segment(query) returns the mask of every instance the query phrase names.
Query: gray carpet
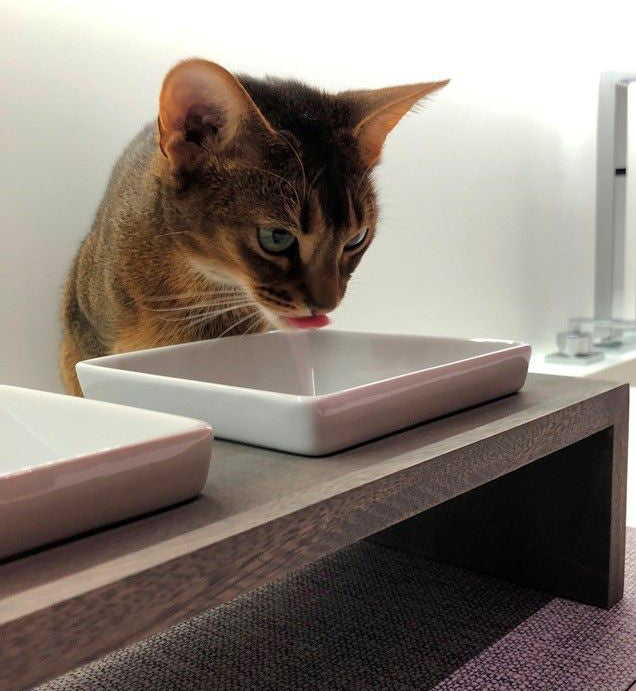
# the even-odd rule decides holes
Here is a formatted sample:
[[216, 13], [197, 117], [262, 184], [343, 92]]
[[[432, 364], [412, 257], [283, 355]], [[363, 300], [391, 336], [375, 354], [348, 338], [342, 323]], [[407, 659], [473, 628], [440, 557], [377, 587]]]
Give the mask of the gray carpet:
[[242, 691], [253, 690], [331, 691], [356, 689], [442, 691], [626, 691], [636, 679], [636, 529], [629, 530], [626, 595], [623, 601], [608, 612], [546, 595], [366, 543], [354, 545], [285, 578], [130, 647], [37, 688], [41, 691]]

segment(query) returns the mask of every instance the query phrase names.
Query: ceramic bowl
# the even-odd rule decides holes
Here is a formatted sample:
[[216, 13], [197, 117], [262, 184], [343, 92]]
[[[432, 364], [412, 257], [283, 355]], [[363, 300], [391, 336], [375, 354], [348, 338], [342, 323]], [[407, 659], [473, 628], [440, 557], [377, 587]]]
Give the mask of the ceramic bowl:
[[217, 437], [308, 455], [325, 455], [420, 422], [518, 391], [525, 382], [531, 349], [528, 345], [509, 341], [360, 333], [331, 330], [284, 331], [232, 337], [103, 357], [78, 363], [77, 371], [83, 392], [88, 398], [119, 403], [199, 418], [213, 424]]
[[188, 499], [200, 493], [206, 480], [211, 456], [212, 430], [206, 423], [173, 415], [0, 384], [0, 557], [4, 557], [110, 523], [142, 514]]

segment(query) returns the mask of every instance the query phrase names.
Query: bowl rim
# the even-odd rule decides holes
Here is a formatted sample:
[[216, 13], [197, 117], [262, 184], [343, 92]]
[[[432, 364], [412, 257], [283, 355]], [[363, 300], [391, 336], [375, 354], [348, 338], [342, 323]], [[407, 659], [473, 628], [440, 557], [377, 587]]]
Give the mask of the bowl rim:
[[[432, 382], [445, 376], [449, 368], [459, 368], [462, 373], [476, 365], [484, 364], [489, 360], [499, 360], [521, 355], [529, 362], [532, 350], [528, 343], [504, 339], [488, 338], [469, 338], [407, 334], [397, 334], [331, 329], [325, 329], [320, 332], [335, 334], [375, 336], [404, 339], [425, 340], [441, 340], [467, 343], [474, 342], [501, 344], [505, 346], [491, 352], [481, 353], [438, 365], [422, 368], [331, 392], [316, 394], [298, 394], [213, 382], [209, 382], [162, 374], [150, 373], [116, 366], [117, 361], [125, 357], [141, 358], [151, 352], [181, 349], [209, 343], [210, 339], [108, 355], [81, 361], [76, 364], [76, 370], [79, 376], [82, 370], [90, 370], [97, 367], [116, 371], [126, 378], [130, 377], [144, 381], [164, 381], [176, 386], [193, 388], [205, 391], [230, 391], [247, 396], [271, 400], [273, 396], [281, 401], [294, 402], [307, 406], [312, 406], [327, 403], [331, 400], [383, 389], [389, 384], [399, 386], [400, 382], [416, 378], [418, 383]], [[226, 337], [222, 339], [245, 338], [260, 338], [281, 332], [293, 337], [303, 337], [309, 330], [277, 330], [263, 333]]]
[[94, 407], [115, 407], [133, 411], [137, 414], [149, 414], [153, 416], [178, 418], [183, 421], [190, 421], [190, 426], [184, 429], [172, 432], [156, 434], [144, 440], [120, 444], [109, 447], [50, 460], [33, 466], [19, 469], [5, 473], [0, 469], [0, 484], [4, 484], [21, 476], [31, 473], [43, 472], [47, 470], [56, 469], [61, 466], [65, 469], [69, 468], [71, 464], [87, 463], [91, 465], [99, 463], [112, 456], [118, 456], [123, 453], [137, 454], [142, 448], [148, 451], [191, 438], [195, 441], [202, 441], [209, 437], [210, 444], [214, 438], [214, 431], [210, 424], [200, 420], [186, 416], [122, 404], [83, 398], [64, 394], [5, 384], [0, 384], [0, 391], [9, 389], [27, 392], [37, 398], [41, 396], [70, 399], [77, 402], [70, 405], [84, 405], [81, 400]]

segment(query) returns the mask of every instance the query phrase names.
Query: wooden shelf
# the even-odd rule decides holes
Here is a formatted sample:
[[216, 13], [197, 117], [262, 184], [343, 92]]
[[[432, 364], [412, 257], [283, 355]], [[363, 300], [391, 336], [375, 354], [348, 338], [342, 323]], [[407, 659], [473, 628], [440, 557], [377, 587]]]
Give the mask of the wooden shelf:
[[[523, 392], [324, 458], [307, 458], [216, 440], [210, 475], [202, 497], [182, 505], [0, 563], [0, 689], [23, 688], [60, 673], [221, 603], [351, 543], [384, 530], [436, 507], [529, 465], [589, 438], [588, 446], [576, 449], [599, 462], [579, 465], [582, 474], [602, 464], [600, 486], [576, 492], [587, 502], [594, 490], [600, 497], [592, 508], [598, 524], [589, 549], [596, 576], [589, 595], [568, 594], [557, 575], [548, 573], [539, 586], [549, 588], [554, 581], [554, 592], [608, 606], [621, 597], [623, 573], [628, 386], [592, 380], [530, 374]], [[414, 549], [403, 529], [375, 537], [399, 548]], [[570, 475], [578, 454], [571, 452], [548, 465]], [[457, 555], [445, 555], [470, 567], [470, 561]]]

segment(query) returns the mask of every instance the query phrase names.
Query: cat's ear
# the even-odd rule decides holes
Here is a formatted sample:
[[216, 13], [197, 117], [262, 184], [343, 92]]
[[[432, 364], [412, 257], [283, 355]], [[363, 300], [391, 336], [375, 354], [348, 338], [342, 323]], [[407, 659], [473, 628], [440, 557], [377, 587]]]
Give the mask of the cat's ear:
[[354, 134], [358, 140], [361, 156], [365, 165], [370, 167], [376, 164], [379, 160], [385, 139], [405, 114], [409, 112], [422, 99], [446, 86], [450, 80], [407, 85], [371, 90], [353, 91], [344, 92], [342, 96], [355, 101], [359, 110], [360, 118], [354, 127]]
[[236, 155], [247, 154], [250, 144], [248, 135], [272, 130], [269, 124], [236, 77], [218, 64], [200, 59], [190, 59], [179, 63], [169, 71], [163, 82], [160, 97], [158, 121], [160, 148], [174, 168], [195, 169], [209, 148], [219, 154]]

